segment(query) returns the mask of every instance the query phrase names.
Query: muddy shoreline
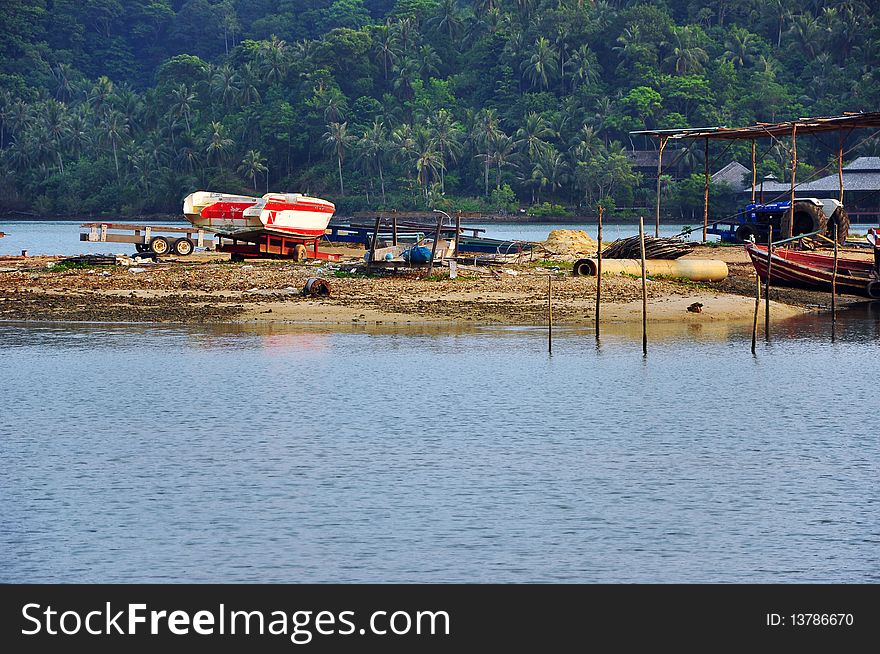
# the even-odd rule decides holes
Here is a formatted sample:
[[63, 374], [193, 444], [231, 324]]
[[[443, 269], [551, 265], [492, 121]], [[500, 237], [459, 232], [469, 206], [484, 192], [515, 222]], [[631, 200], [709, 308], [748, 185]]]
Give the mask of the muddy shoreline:
[[[325, 262], [292, 263], [288, 261], [256, 260], [240, 264], [229, 263], [227, 254], [201, 253], [177, 261], [65, 270], [47, 267], [61, 259], [49, 257], [0, 257], [0, 321], [160, 322], [165, 323], [346, 323], [405, 324], [422, 323], [503, 324], [544, 324], [547, 316], [547, 277], [553, 275], [553, 315], [556, 324], [589, 326], [594, 322], [596, 278], [579, 277], [532, 263], [495, 268], [460, 266], [458, 279], [424, 279], [414, 275], [398, 277], [364, 277], [351, 274], [364, 251], [338, 249], [346, 258], [335, 268]], [[731, 275], [722, 282], [704, 283], [659, 279], [648, 281], [649, 322], [679, 322], [695, 324], [750, 321], [754, 307], [754, 271], [741, 248], [698, 247], [690, 257], [725, 259]], [[602, 322], [625, 323], [641, 321], [641, 283], [638, 278], [605, 275], [602, 290]], [[773, 317], [783, 318], [829, 307], [830, 294], [774, 287], [771, 292]], [[332, 286], [331, 296], [317, 299], [302, 292], [307, 279], [314, 277], [326, 278]], [[842, 307], [864, 299], [842, 295], [837, 303]], [[687, 309], [696, 303], [700, 312]]]

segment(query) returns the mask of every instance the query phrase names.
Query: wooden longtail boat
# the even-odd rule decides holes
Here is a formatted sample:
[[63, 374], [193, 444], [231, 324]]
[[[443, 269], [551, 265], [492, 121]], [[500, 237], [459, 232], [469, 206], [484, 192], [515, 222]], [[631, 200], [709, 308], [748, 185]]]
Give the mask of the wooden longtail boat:
[[[771, 284], [778, 285], [793, 286], [815, 290], [831, 291], [834, 261], [832, 256], [780, 248], [773, 249], [772, 257]], [[866, 296], [875, 299], [880, 299], [880, 285], [873, 261], [849, 259], [839, 257], [836, 282], [836, 291], [840, 293]], [[766, 279], [768, 264], [768, 254], [767, 247], [747, 242], [745, 248], [760, 278]]]

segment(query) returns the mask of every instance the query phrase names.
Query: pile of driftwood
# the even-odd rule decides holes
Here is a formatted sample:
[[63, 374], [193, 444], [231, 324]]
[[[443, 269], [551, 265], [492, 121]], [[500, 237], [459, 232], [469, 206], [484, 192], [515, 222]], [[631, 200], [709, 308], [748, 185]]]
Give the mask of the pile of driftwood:
[[[674, 237], [663, 238], [645, 236], [645, 259], [677, 259], [692, 252], [694, 248], [693, 244]], [[641, 253], [640, 240], [638, 236], [616, 240], [602, 252], [602, 257], [609, 259], [641, 259]]]

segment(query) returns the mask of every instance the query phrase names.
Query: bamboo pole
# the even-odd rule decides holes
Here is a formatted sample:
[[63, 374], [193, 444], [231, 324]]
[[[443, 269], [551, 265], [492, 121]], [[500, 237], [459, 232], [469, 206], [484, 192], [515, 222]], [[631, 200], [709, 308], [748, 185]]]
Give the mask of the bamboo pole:
[[767, 250], [768, 256], [768, 262], [765, 283], [765, 336], [768, 341], [770, 337], [770, 289], [772, 265], [773, 241], [773, 229], [771, 224], [769, 230]]
[[601, 296], [602, 274], [602, 254], [603, 206], [600, 205], [598, 209], [597, 264], [596, 306], [595, 307], [595, 329], [596, 337], [598, 340], [600, 333], [600, 308]]
[[834, 326], [836, 322], [836, 281], [838, 270], [838, 226], [835, 224], [834, 229], [833, 263], [832, 280], [831, 300], [832, 322], [832, 326]]
[[641, 257], [641, 272], [642, 294], [642, 313], [643, 341], [643, 355], [647, 356], [647, 311], [646, 288], [646, 268], [644, 224], [643, 217], [640, 216], [639, 229]]
[[751, 203], [755, 204], [756, 188], [756, 141], [752, 139], [751, 148], [752, 174], [751, 195]]
[[659, 237], [660, 216], [661, 198], [661, 184], [662, 162], [662, 155], [668, 139], [666, 136], [660, 136], [657, 169], [656, 192], [655, 232], [655, 237]]
[[751, 351], [754, 356], [756, 353], [756, 346], [758, 326], [758, 319], [761, 296], [761, 281], [759, 276], [756, 271], [755, 275], [756, 279], [756, 288], [755, 307], [753, 321], [753, 325], [751, 347]]
[[797, 127], [795, 123], [792, 127], [792, 144], [791, 175], [790, 198], [790, 208], [786, 215], [785, 221], [785, 225], [783, 229], [783, 238], [789, 238], [793, 236], [793, 224], [794, 218], [795, 196], [797, 157], [796, 135]]
[[440, 238], [441, 230], [443, 222], [443, 218], [442, 213], [439, 217], [434, 240], [432, 245], [431, 254], [431, 260], [429, 265], [428, 276], [429, 278], [433, 272], [434, 260], [438, 244]]
[[705, 138], [704, 165], [704, 176], [705, 180], [704, 189], [704, 206], [703, 225], [702, 240], [704, 244], [707, 240], [708, 218], [709, 188], [709, 139]]
[[454, 247], [454, 256], [458, 258], [459, 250], [459, 241], [461, 234], [461, 212], [459, 209], [456, 213], [456, 233]]
[[548, 353], [552, 354], [552, 327], [553, 323], [552, 302], [552, 275], [548, 275], [548, 289], [547, 293], [548, 311]]
[[398, 236], [397, 221], [397, 217], [396, 212], [392, 214], [392, 244], [396, 247], [398, 244]]

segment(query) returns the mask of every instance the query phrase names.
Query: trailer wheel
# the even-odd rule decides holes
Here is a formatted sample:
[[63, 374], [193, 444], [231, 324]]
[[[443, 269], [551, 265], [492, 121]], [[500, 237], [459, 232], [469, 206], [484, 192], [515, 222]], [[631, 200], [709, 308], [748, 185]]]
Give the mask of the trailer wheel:
[[167, 253], [170, 249], [168, 241], [165, 237], [160, 236], [156, 236], [151, 239], [149, 249], [154, 253], [158, 255], [163, 255]]
[[299, 243], [294, 246], [293, 251], [293, 260], [296, 262], [304, 261], [307, 257], [307, 249], [303, 244]]
[[139, 244], [135, 244], [136, 250], [136, 251], [140, 253], [144, 253], [150, 251], [150, 247], [148, 244], [144, 244], [138, 243]]
[[177, 255], [184, 256], [188, 256], [193, 252], [194, 248], [194, 244], [190, 239], [186, 238], [179, 238], [174, 244], [173, 250]]

